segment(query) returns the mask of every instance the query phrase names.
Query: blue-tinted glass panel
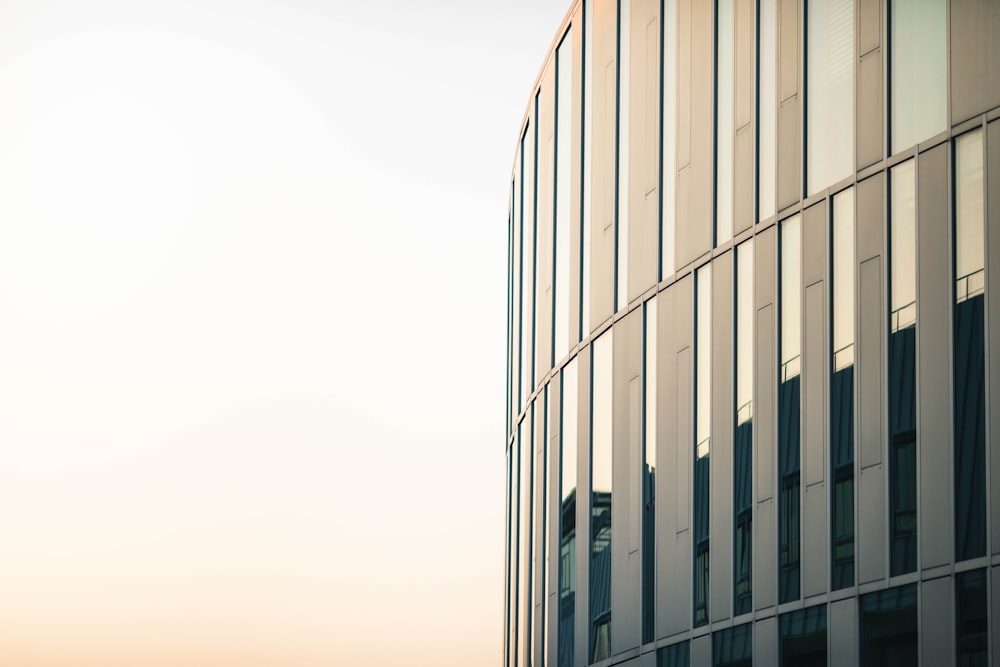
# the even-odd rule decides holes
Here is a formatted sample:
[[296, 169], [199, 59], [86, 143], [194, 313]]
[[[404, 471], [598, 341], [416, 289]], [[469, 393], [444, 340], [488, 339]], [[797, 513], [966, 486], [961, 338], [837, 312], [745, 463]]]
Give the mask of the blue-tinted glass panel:
[[955, 580], [956, 596], [957, 667], [986, 667], [988, 663], [988, 623], [987, 600], [987, 578], [985, 568], [957, 574]]
[[688, 640], [662, 648], [658, 652], [658, 656], [657, 667], [690, 667], [690, 645]]
[[713, 667], [752, 667], [753, 641], [753, 623], [747, 623], [712, 633], [712, 661]]
[[806, 167], [807, 193], [812, 194], [850, 175], [854, 167], [854, 0], [809, 0], [806, 9]]
[[834, 590], [853, 585], [854, 581], [854, 374], [855, 272], [854, 191], [852, 187], [834, 197], [832, 244], [833, 335], [830, 420], [831, 430], [831, 467], [833, 482], [831, 493], [831, 585]]
[[733, 223], [733, 186], [735, 117], [734, 102], [734, 0], [716, 0], [716, 48], [717, 52], [716, 99], [717, 110], [716, 119], [716, 217], [715, 238], [716, 246], [731, 240]]
[[578, 407], [579, 393], [577, 362], [576, 357], [562, 370], [560, 472], [561, 486], [560, 499], [559, 605], [558, 634], [558, 667], [574, 667], [576, 591], [576, 533], [575, 529], [577, 488]]
[[568, 350], [570, 332], [569, 328], [570, 242], [570, 222], [571, 200], [570, 194], [573, 93], [573, 32], [568, 30], [556, 53], [556, 64], [555, 183], [555, 198], [554, 235], [555, 243], [553, 318], [553, 364], [564, 358]]
[[954, 314], [954, 430], [955, 520], [956, 560], [963, 560], [986, 555], [986, 466], [985, 447], [984, 264], [984, 211], [982, 130], [977, 130], [958, 137], [955, 146], [955, 275], [956, 284]]
[[694, 563], [694, 625], [699, 626], [708, 622], [709, 570], [709, 502], [711, 425], [711, 265], [707, 264], [696, 272], [697, 297], [696, 302], [696, 399], [695, 407], [696, 437], [694, 456], [694, 498], [693, 513], [694, 529], [693, 533]]
[[752, 463], [753, 457], [752, 420], [753, 406], [752, 399], [753, 375], [753, 243], [751, 239], [736, 248], [736, 424], [734, 448], [734, 616], [751, 612], [752, 603]]
[[603, 334], [592, 344], [591, 431], [591, 547], [589, 596], [590, 602], [591, 636], [591, 663], [610, 657], [610, 645], [612, 613], [611, 600], [612, 480], [612, 382], [612, 339], [613, 329]]
[[783, 603], [799, 598], [800, 576], [800, 389], [801, 341], [801, 241], [800, 216], [795, 216], [781, 223], [780, 233], [781, 252], [780, 269], [781, 364], [778, 392], [778, 466], [779, 476], [778, 521], [779, 601]]
[[656, 545], [655, 522], [656, 450], [657, 426], [656, 417], [657, 395], [657, 301], [655, 297], [646, 302], [644, 313], [643, 369], [644, 415], [643, 435], [644, 443], [642, 543], [642, 596], [643, 606], [642, 643], [652, 642], [655, 616], [656, 585], [655, 578], [655, 549]]
[[827, 612], [826, 605], [822, 604], [781, 615], [779, 619], [780, 645], [780, 667], [827, 667]]
[[891, 86], [890, 97], [891, 120], [890, 125], [891, 152], [896, 153], [945, 130], [947, 107], [946, 71], [947, 63], [947, 0], [891, 0], [889, 11], [890, 77]]
[[917, 590], [916, 583], [867, 594], [861, 597], [861, 667], [918, 666], [917, 601]]
[[917, 318], [916, 301], [915, 192], [914, 160], [908, 160], [890, 170], [890, 298], [889, 373], [890, 555], [890, 571], [893, 576], [916, 570], [917, 532], [915, 382], [915, 347]]

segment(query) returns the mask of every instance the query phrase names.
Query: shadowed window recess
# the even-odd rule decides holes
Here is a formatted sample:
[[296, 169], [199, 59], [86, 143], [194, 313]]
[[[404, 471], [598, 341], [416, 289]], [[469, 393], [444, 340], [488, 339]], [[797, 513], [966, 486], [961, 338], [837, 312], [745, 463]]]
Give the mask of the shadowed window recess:
[[801, 319], [801, 238], [800, 217], [796, 215], [784, 221], [780, 227], [780, 274], [781, 360], [778, 390], [778, 460], [779, 482], [778, 516], [779, 600], [782, 604], [800, 597], [800, 445]]
[[698, 270], [696, 274], [696, 322], [695, 429], [693, 518], [694, 574], [694, 599], [693, 620], [695, 627], [708, 623], [709, 569], [709, 513], [711, 422], [711, 264]]

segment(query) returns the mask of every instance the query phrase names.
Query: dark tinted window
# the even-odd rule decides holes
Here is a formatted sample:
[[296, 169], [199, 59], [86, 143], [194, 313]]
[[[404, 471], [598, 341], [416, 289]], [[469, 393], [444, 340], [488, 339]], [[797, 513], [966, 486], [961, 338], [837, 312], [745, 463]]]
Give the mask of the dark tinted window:
[[753, 641], [752, 634], [752, 624], [748, 623], [712, 633], [712, 661], [713, 667], [751, 667], [752, 663]]
[[917, 606], [917, 591], [915, 583], [906, 586], [880, 591], [861, 596], [861, 667], [916, 667], [918, 663]]
[[827, 614], [825, 605], [820, 605], [781, 615], [779, 620], [780, 632], [780, 666], [785, 667], [825, 667], [827, 663]]
[[690, 659], [689, 642], [685, 641], [680, 643], [671, 645], [660, 649], [658, 653], [658, 667], [690, 667]]
[[988, 663], [987, 581], [986, 570], [982, 569], [963, 573], [956, 575], [956, 613], [957, 663], [958, 667], [986, 667]]

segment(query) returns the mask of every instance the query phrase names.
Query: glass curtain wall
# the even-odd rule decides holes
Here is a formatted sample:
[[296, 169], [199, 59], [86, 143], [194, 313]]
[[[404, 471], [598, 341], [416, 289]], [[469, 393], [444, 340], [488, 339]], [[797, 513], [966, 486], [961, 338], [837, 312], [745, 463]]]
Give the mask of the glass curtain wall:
[[781, 335], [780, 340], [781, 360], [778, 395], [778, 436], [779, 500], [778, 504], [779, 568], [779, 600], [782, 604], [799, 598], [800, 564], [800, 442], [801, 294], [801, 240], [800, 217], [797, 215], [784, 221], [780, 228], [780, 301]]
[[574, 667], [575, 642], [576, 578], [576, 533], [575, 529], [577, 488], [578, 426], [579, 383], [576, 357], [564, 367], [561, 375], [560, 480], [560, 506], [559, 605], [558, 632], [558, 667]]
[[709, 573], [709, 537], [711, 414], [711, 263], [699, 268], [696, 274], [696, 331], [695, 420], [696, 424], [694, 462], [693, 510], [694, 586], [693, 622], [696, 627], [708, 623]]
[[964, 560], [986, 555], [986, 507], [984, 301], [985, 287], [984, 256], [984, 199], [982, 130], [977, 130], [960, 136], [955, 143], [955, 265], [954, 346], [953, 368], [954, 392], [955, 559]]
[[915, 411], [915, 348], [917, 317], [916, 301], [915, 188], [915, 160], [909, 160], [892, 168], [890, 172], [890, 278], [889, 363], [890, 507], [890, 570], [892, 576], [915, 571], [917, 556], [916, 432]]
[[947, 0], [891, 0], [889, 10], [890, 84], [890, 131], [891, 153], [895, 154], [946, 129], [947, 101], [946, 75], [947, 59]]
[[656, 491], [657, 387], [657, 301], [655, 297], [645, 303], [643, 316], [644, 322], [643, 367], [644, 417], [643, 431], [644, 451], [643, 484], [642, 545], [642, 605], [643, 609], [642, 632], [642, 643], [652, 642], [655, 616], [655, 552], [656, 540], [655, 527]]
[[556, 53], [556, 62], [555, 183], [554, 247], [555, 259], [553, 266], [554, 276], [553, 323], [553, 366], [567, 355], [570, 334], [569, 330], [570, 240], [570, 212], [571, 206], [570, 187], [572, 148], [573, 70], [573, 36], [571, 30], [566, 33]]
[[808, 194], [812, 194], [854, 173], [854, 0], [808, 0], [806, 8], [806, 177]]
[[734, 462], [734, 615], [749, 613], [752, 608], [752, 488], [753, 442], [752, 434], [753, 418], [753, 323], [754, 317], [753, 284], [753, 243], [752, 239], [736, 247], [736, 417]]
[[834, 590], [854, 585], [854, 384], [855, 272], [854, 189], [850, 188], [835, 196], [833, 202], [832, 259], [832, 362], [830, 420], [831, 427], [830, 440], [832, 485], [831, 512], [831, 586]]
[[591, 409], [591, 544], [589, 597], [590, 601], [590, 663], [610, 657], [612, 621], [611, 596], [612, 480], [612, 419], [613, 409], [612, 394], [613, 372], [612, 357], [613, 345], [612, 338], [613, 330], [609, 330], [594, 341], [591, 347], [592, 358]]

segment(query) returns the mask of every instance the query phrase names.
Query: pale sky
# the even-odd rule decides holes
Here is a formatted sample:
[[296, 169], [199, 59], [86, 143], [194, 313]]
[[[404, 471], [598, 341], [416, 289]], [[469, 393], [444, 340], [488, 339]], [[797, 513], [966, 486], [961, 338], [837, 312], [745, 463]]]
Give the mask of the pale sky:
[[276, 667], [360, 665], [497, 666], [501, 660], [504, 462], [507, 191], [519, 127], [534, 79], [570, 0], [386, 2], [294, 0], [1, 0], [0, 5], [0, 663], [6, 667]]

